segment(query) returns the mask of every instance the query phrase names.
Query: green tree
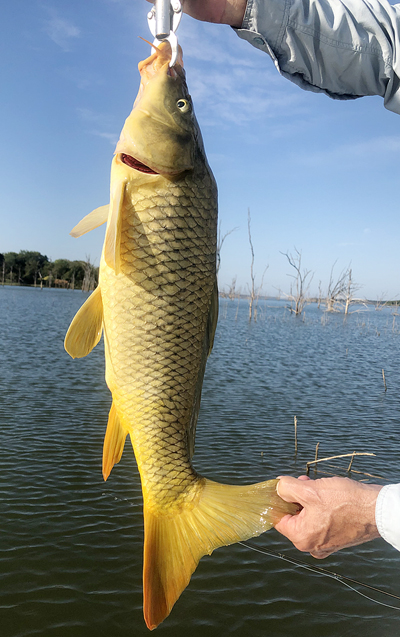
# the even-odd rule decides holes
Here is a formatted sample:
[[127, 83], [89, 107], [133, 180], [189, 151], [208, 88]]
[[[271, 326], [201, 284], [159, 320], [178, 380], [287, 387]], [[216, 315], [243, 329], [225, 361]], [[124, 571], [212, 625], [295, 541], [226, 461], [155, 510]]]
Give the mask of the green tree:
[[64, 279], [68, 280], [67, 276], [71, 269], [71, 262], [66, 259], [58, 259], [53, 262], [52, 272], [55, 279]]
[[26, 251], [22, 250], [18, 255], [21, 262], [24, 261], [23, 284], [30, 285], [32, 284], [36, 286], [38, 279], [42, 277], [45, 265], [49, 263], [48, 257], [36, 251]]
[[18, 265], [19, 267], [18, 258], [18, 254], [15, 252], [9, 252], [4, 254], [6, 274], [8, 274], [8, 281], [10, 284], [15, 283], [18, 279]]
[[45, 282], [46, 286], [53, 287], [55, 279], [62, 279], [68, 281], [71, 289], [75, 288], [94, 289], [97, 283], [98, 277], [98, 269], [91, 264], [89, 259], [86, 263], [83, 261], [71, 261], [67, 259], [58, 259], [53, 262], [49, 260], [47, 256], [37, 251], [33, 251], [21, 250], [19, 253], [13, 252], [0, 253], [0, 274], [1, 282], [3, 282], [3, 264], [4, 266], [4, 283], [12, 284], [35, 285]]

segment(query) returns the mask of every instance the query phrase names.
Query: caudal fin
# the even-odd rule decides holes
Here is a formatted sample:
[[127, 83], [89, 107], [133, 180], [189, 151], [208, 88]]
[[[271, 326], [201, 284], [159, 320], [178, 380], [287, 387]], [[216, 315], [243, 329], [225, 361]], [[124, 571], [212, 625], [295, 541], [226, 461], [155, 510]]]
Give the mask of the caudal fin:
[[298, 511], [296, 505], [286, 503], [276, 494], [277, 479], [247, 486], [233, 486], [216, 483], [202, 478], [199, 484], [199, 492], [195, 499], [173, 514], [162, 514], [145, 506], [144, 511], [145, 534], [143, 584], [144, 588], [144, 615], [147, 626], [151, 630], [157, 627], [169, 614], [175, 602], [187, 585], [201, 557], [206, 554], [211, 554], [214, 549], [256, 536], [269, 529], [288, 513], [294, 514]]

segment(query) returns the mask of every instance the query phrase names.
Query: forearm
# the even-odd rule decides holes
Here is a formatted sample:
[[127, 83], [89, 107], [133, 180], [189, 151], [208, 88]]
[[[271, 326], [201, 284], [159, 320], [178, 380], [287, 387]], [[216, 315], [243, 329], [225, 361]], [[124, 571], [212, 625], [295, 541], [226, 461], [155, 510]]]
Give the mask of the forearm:
[[242, 23], [244, 14], [246, 7], [247, 0], [181, 0], [184, 12], [196, 19], [213, 23], [227, 24], [233, 27], [239, 27]]
[[400, 63], [398, 58], [400, 17], [400, 5], [391, 5], [385, 0], [248, 0], [243, 22], [237, 33], [256, 47], [270, 54], [281, 74], [305, 89], [321, 92], [338, 99], [351, 99], [366, 95], [381, 95], [385, 100], [385, 106], [389, 109], [400, 113]]

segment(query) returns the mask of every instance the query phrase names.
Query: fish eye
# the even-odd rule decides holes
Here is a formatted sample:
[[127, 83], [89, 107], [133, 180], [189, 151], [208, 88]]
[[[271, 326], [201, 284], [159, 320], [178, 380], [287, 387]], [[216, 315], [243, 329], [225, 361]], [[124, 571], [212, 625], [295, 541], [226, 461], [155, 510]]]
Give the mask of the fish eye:
[[189, 101], [185, 99], [179, 99], [176, 103], [177, 108], [183, 113], [190, 111], [191, 106]]

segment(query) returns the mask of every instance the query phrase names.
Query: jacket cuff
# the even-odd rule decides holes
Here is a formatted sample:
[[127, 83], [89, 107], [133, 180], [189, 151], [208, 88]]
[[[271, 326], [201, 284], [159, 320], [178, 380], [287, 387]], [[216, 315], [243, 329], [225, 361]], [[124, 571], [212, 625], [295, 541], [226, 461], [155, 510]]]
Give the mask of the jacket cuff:
[[281, 41], [286, 28], [289, 16], [290, 0], [270, 0], [263, 2], [258, 2], [255, 0], [248, 0], [241, 28], [233, 28], [240, 38], [246, 40], [256, 48], [268, 53], [271, 57], [279, 70], [277, 60], [274, 52], [278, 47]]
[[400, 484], [391, 484], [383, 487], [379, 493], [376, 504], [375, 515], [377, 527], [380, 534], [383, 538], [395, 548], [400, 551]]

